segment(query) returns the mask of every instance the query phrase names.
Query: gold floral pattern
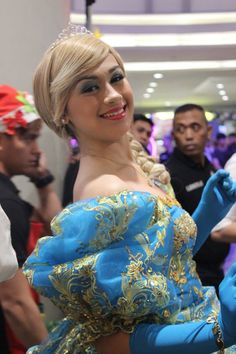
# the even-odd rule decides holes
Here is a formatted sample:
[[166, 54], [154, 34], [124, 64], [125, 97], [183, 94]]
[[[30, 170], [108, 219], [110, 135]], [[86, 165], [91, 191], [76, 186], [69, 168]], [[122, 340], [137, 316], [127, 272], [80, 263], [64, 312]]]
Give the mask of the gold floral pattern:
[[147, 192], [134, 192], [124, 191], [108, 197], [100, 197], [72, 204], [54, 219], [52, 225], [54, 236], [40, 240], [35, 251], [29, 258], [24, 267], [24, 271], [31, 284], [43, 295], [48, 297], [65, 313], [65, 318], [50, 335], [48, 342], [30, 349], [29, 353], [45, 353], [96, 354], [93, 342], [102, 335], [108, 335], [120, 330], [130, 333], [139, 322], [147, 322], [169, 324], [207, 318], [212, 309], [217, 309], [218, 302], [212, 290], [203, 288], [196, 274], [195, 265], [191, 257], [196, 235], [196, 227], [190, 216], [180, 208], [179, 204], [172, 198], [159, 198]]

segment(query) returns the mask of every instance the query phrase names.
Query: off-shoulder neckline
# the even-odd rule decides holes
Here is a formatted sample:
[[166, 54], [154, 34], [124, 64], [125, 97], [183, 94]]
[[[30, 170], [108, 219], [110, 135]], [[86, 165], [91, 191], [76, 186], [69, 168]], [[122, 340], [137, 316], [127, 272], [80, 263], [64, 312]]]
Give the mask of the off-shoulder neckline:
[[68, 205], [66, 208], [70, 206], [81, 204], [85, 204], [88, 202], [99, 199], [106, 198], [112, 198], [119, 195], [126, 194], [130, 195], [135, 194], [142, 195], [146, 195], [156, 200], [160, 200], [167, 204], [180, 206], [178, 205], [180, 205], [178, 201], [175, 199], [171, 197], [169, 197], [166, 193], [166, 196], [162, 197], [163, 196], [159, 196], [153, 193], [148, 191], [136, 190], [131, 190], [125, 189], [118, 192], [115, 192], [108, 195], [98, 195], [94, 197], [87, 198], [76, 201]]

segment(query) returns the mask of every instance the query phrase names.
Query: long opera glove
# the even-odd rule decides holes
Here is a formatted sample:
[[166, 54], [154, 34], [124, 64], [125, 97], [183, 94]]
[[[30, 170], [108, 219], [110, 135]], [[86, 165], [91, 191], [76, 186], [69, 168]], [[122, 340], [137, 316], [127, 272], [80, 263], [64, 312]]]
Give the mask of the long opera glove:
[[232, 206], [236, 201], [236, 185], [233, 181], [228, 172], [224, 170], [218, 170], [214, 175], [210, 177], [205, 186], [202, 195], [201, 199], [197, 207], [192, 216], [197, 226], [197, 236], [196, 243], [193, 252], [194, 255], [198, 251], [209, 235], [212, 229], [228, 212]]

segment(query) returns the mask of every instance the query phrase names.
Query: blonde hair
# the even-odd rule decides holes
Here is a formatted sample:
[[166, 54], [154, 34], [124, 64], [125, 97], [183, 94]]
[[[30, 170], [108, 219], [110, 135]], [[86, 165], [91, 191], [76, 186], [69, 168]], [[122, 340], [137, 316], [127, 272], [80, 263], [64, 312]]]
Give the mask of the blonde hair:
[[[61, 137], [75, 136], [72, 123], [63, 124], [63, 119], [71, 92], [75, 87], [80, 76], [85, 72], [95, 68], [104, 61], [109, 54], [112, 54], [125, 73], [123, 62], [120, 56], [114, 49], [91, 34], [85, 33], [65, 38], [48, 49], [44, 55], [36, 70], [33, 81], [34, 98], [36, 108], [42, 118], [49, 127]], [[170, 179], [168, 173], [163, 165], [156, 163], [156, 161], [145, 153], [141, 145], [128, 132], [133, 158], [150, 180], [158, 180], [164, 184], [168, 184]]]
[[128, 136], [134, 161], [138, 164], [148, 179], [154, 183], [158, 181], [159, 182], [164, 185], [169, 185], [170, 183], [170, 176], [164, 165], [157, 162], [155, 158], [151, 156], [149, 156], [138, 141], [134, 139], [133, 135], [130, 133], [128, 133]]
[[33, 81], [33, 85], [35, 105], [40, 115], [47, 125], [61, 137], [75, 136], [72, 123], [65, 125], [63, 123], [63, 117], [66, 112], [66, 108], [71, 92], [75, 87], [80, 76], [85, 72], [93, 69], [103, 62], [106, 57], [110, 54], [114, 56], [118, 63], [124, 71], [123, 61], [118, 53], [114, 49], [91, 34], [84, 33], [69, 37], [61, 41], [47, 50], [36, 70]]

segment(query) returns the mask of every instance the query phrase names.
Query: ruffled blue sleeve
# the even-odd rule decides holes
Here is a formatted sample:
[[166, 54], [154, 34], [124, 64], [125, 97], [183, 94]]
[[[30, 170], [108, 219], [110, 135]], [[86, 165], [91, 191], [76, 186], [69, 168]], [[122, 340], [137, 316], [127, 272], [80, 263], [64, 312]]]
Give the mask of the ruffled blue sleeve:
[[[118, 328], [131, 333], [138, 322], [156, 322], [161, 323], [174, 322], [176, 314], [180, 309], [180, 300], [176, 293], [175, 283], [170, 279], [170, 266], [173, 253], [173, 228], [177, 227], [170, 212], [169, 208], [149, 193], [141, 192], [122, 192], [112, 196], [95, 198], [72, 204], [65, 209], [53, 220], [52, 225], [53, 236], [42, 238], [24, 266], [24, 272], [33, 287], [43, 295], [50, 298], [63, 312], [74, 325], [70, 325], [70, 332], [77, 330], [76, 341], [91, 341], [101, 335], [114, 333]], [[182, 211], [176, 209], [177, 216], [182, 217]], [[185, 243], [181, 241], [180, 245]]]

